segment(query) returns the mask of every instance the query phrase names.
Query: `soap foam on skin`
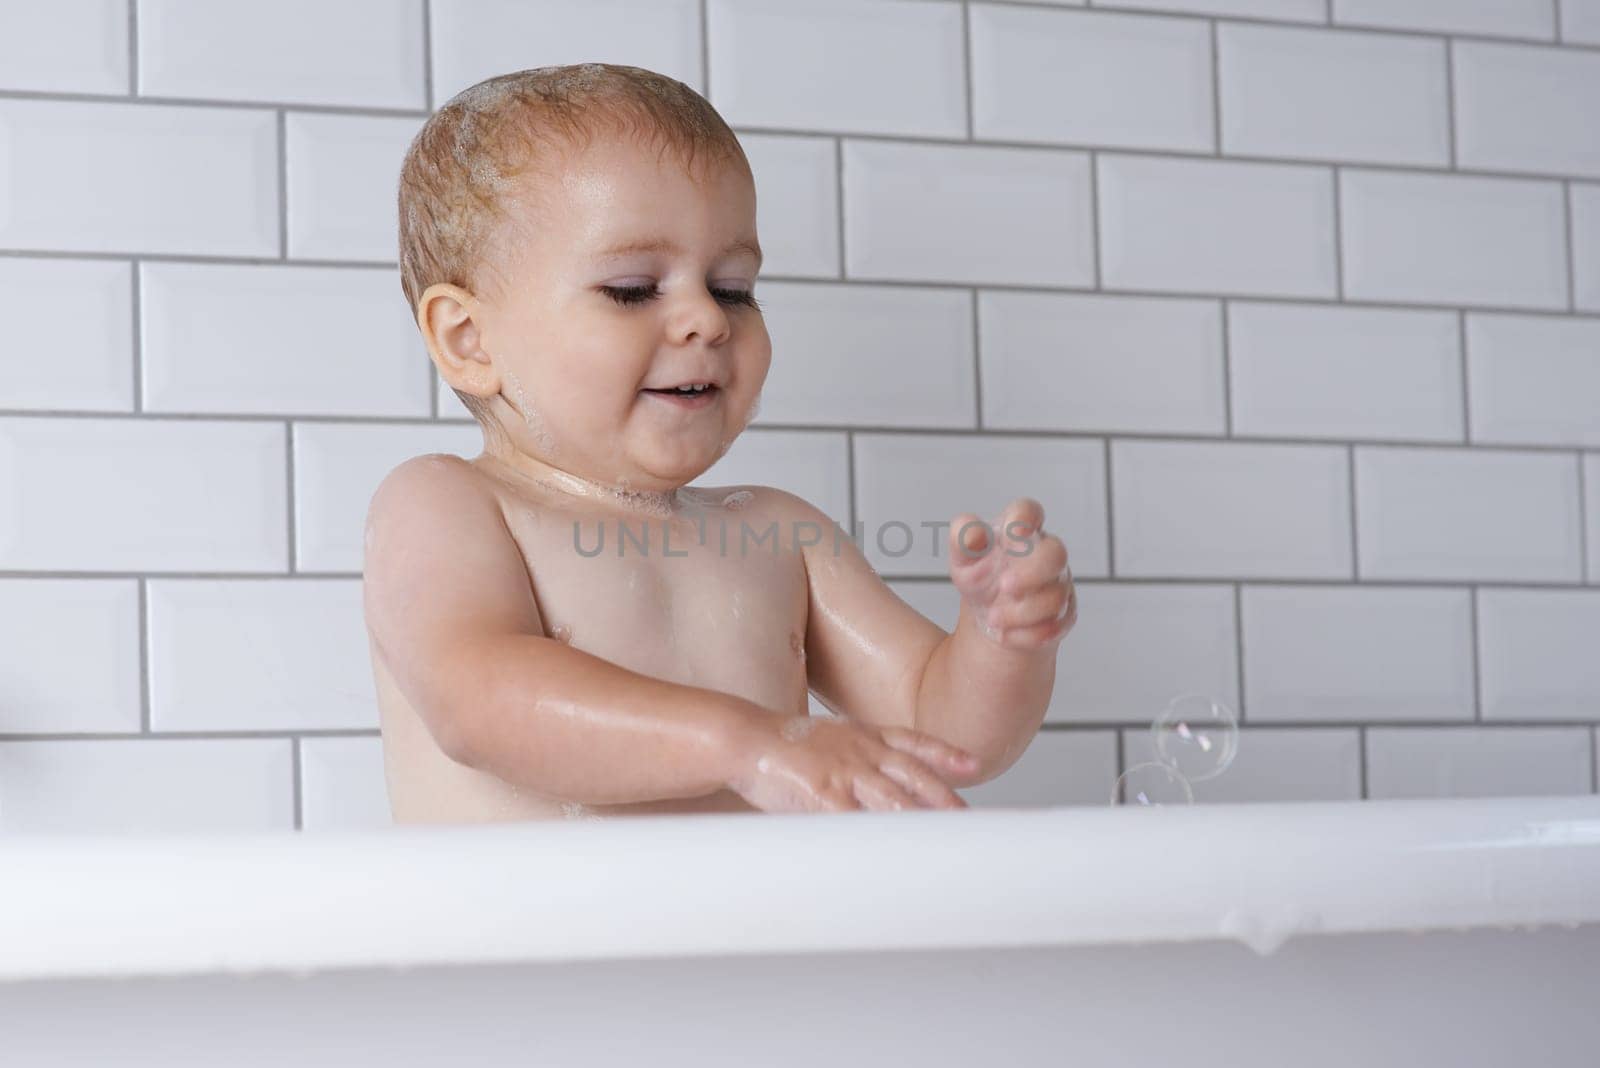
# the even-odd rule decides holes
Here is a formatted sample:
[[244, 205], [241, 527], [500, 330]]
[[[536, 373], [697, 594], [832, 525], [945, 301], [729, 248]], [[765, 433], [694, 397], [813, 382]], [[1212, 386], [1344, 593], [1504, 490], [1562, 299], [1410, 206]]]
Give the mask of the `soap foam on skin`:
[[554, 455], [557, 450], [552, 436], [548, 430], [543, 419], [530, 403], [520, 382], [508, 366], [505, 370], [506, 377], [511, 381], [517, 401], [514, 407], [518, 410], [529, 429], [534, 435], [539, 448], [547, 455]]

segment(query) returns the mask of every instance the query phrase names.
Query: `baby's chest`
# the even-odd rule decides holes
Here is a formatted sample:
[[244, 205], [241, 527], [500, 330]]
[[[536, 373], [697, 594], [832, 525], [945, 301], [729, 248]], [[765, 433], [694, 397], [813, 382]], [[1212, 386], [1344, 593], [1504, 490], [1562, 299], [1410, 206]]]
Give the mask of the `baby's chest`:
[[804, 707], [805, 675], [803, 645], [806, 626], [807, 592], [803, 563], [793, 552], [723, 551], [715, 544], [663, 545], [658, 541], [641, 550], [634, 544], [544, 546], [532, 572], [546, 632], [624, 667], [667, 680], [729, 692], [776, 710], [791, 711], [797, 699]]

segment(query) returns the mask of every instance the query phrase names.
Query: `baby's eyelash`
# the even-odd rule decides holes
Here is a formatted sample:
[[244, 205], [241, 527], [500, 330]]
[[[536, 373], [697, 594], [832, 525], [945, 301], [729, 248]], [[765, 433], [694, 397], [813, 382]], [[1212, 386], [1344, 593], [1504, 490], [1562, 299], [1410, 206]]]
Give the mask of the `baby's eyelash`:
[[[616, 303], [626, 306], [641, 304], [653, 299], [657, 294], [654, 284], [646, 286], [610, 287], [602, 285], [601, 290]], [[743, 290], [714, 289], [710, 290], [721, 302], [731, 305], [741, 305], [759, 309], [761, 305], [751, 291]]]

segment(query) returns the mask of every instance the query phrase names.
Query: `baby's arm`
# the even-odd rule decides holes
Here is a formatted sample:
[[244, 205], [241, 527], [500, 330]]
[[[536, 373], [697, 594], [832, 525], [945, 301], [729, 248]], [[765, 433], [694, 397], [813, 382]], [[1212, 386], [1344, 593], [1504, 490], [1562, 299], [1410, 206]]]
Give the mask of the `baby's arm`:
[[977, 755], [980, 762], [979, 782], [991, 780], [1009, 768], [1030, 744], [1042, 722], [1055, 680], [1055, 647], [1032, 651], [1004, 647], [984, 634], [969, 602], [964, 596], [954, 633], [945, 632], [901, 600], [877, 575], [855, 544], [822, 513], [800, 497], [772, 490], [780, 494], [796, 520], [818, 524], [824, 532], [820, 542], [805, 549], [810, 605], [807, 640], [809, 685], [829, 707], [868, 724], [902, 726], [930, 734]]
[[363, 594], [367, 626], [382, 657], [442, 750], [454, 760], [541, 795], [598, 805], [703, 796], [724, 787], [740, 767], [741, 747], [770, 714], [737, 696], [645, 676], [546, 637], [521, 556], [493, 497], [476, 484], [455, 458], [422, 455], [399, 465], [380, 485], [369, 506]]

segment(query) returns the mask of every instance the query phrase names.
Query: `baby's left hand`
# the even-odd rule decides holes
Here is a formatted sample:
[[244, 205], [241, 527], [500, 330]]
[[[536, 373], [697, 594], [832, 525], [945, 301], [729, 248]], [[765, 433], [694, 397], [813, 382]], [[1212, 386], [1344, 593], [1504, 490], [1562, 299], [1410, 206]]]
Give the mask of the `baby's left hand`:
[[1005, 647], [1028, 652], [1057, 644], [1077, 621], [1076, 595], [1064, 542], [1042, 530], [1043, 508], [1038, 501], [1023, 497], [1010, 503], [992, 529], [976, 516], [965, 512], [953, 519], [949, 536], [951, 578], [983, 631], [992, 640]]

